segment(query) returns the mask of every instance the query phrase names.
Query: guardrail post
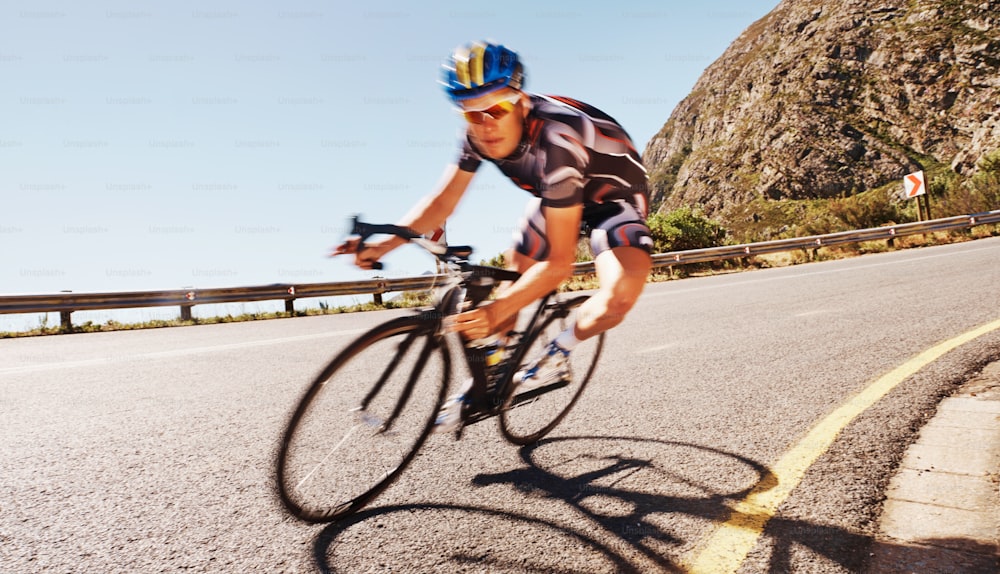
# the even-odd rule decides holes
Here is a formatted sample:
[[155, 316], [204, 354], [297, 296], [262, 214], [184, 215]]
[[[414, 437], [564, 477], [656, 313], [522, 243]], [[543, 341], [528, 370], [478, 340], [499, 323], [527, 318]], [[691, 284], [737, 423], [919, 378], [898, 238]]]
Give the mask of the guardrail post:
[[72, 310], [62, 310], [60, 312], [61, 330], [64, 332], [71, 333], [73, 330], [71, 319]]
[[821, 238], [816, 238], [815, 242], [815, 246], [810, 251], [810, 255], [809, 260], [813, 262], [817, 261], [819, 256], [819, 251], [822, 246], [823, 248], [823, 242]]
[[[285, 299], [285, 312], [293, 316], [294, 316], [294, 297], [290, 297], [292, 298]], [[296, 292], [295, 286], [290, 286], [287, 290], [288, 295], [294, 296]]]
[[[182, 304], [180, 308], [180, 321], [192, 321], [192, 311], [193, 303], [189, 303], [185, 304]], [[193, 291], [188, 291], [185, 295], [185, 300], [193, 302], [196, 298], [196, 293]]]

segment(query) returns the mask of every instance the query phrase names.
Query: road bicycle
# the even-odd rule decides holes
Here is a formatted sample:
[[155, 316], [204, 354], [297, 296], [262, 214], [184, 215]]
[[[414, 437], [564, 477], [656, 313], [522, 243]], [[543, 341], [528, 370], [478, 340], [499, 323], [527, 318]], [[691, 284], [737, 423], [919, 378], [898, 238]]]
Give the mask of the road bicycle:
[[575, 404], [594, 373], [604, 344], [604, 333], [582, 342], [570, 355], [570, 374], [561, 381], [519, 393], [513, 377], [525, 362], [540, 355], [551, 340], [566, 327], [570, 313], [590, 296], [583, 294], [564, 299], [554, 292], [541, 299], [508, 336], [503, 359], [494, 365], [489, 346], [446, 333], [445, 318], [486, 301], [496, 288], [519, 277], [515, 271], [470, 263], [471, 247], [441, 245], [400, 226], [367, 224], [353, 218], [352, 234], [363, 242], [377, 233], [396, 235], [427, 250], [441, 262], [441, 284], [432, 289], [434, 305], [388, 321], [363, 334], [336, 355], [308, 387], [288, 421], [278, 453], [276, 469], [278, 493], [286, 508], [297, 518], [318, 523], [342, 519], [358, 511], [389, 487], [413, 460], [430, 435], [453, 375], [452, 348], [459, 347], [473, 381], [455, 438], [460, 439], [464, 427], [496, 416], [502, 435], [516, 446], [537, 442], [559, 424]]

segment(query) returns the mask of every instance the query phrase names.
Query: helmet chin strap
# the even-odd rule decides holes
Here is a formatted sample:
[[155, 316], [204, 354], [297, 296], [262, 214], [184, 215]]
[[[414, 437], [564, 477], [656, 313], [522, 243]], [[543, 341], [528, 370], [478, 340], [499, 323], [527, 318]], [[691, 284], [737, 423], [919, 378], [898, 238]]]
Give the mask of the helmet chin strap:
[[528, 125], [527, 118], [525, 118], [522, 123], [522, 133], [520, 141], [518, 145], [515, 149], [506, 159], [516, 159], [522, 156], [526, 152], [529, 145], [528, 132]]

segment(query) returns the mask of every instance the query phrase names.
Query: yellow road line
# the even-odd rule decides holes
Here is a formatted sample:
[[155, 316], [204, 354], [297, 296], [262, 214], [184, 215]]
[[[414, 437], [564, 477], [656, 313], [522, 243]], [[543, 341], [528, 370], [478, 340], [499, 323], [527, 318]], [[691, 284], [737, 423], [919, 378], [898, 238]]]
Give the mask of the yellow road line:
[[727, 521], [720, 526], [684, 560], [683, 568], [691, 574], [718, 574], [735, 573], [754, 546], [767, 523], [775, 514], [780, 505], [800, 482], [806, 471], [830, 446], [842, 430], [855, 418], [873, 405], [906, 379], [950, 351], [977, 338], [1000, 328], [1000, 319], [937, 345], [921, 353], [877, 380], [837, 409], [818, 424], [774, 465], [771, 470], [743, 500], [734, 505]]

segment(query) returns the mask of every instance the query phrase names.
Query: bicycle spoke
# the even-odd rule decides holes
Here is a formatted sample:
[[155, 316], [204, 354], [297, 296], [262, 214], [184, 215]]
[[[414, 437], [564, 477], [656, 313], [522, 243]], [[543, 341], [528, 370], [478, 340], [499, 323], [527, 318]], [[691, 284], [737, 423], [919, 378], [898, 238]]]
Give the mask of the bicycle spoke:
[[355, 425], [333, 448], [321, 462], [315, 466], [313, 470], [308, 473], [296, 486], [297, 489], [307, 482], [319, 468], [323, 466], [326, 461], [352, 436], [354, 432], [360, 425]]
[[[431, 344], [411, 344], [418, 338], [428, 336], [427, 323], [413, 316], [392, 321], [362, 336], [333, 360], [307, 392], [291, 420], [279, 453], [278, 474], [279, 493], [287, 508], [300, 518], [316, 522], [329, 521], [356, 511], [387, 487], [409, 463], [428, 436], [450, 372], [447, 349]], [[383, 369], [372, 369], [372, 365], [384, 365], [388, 356], [393, 364]], [[377, 377], [374, 385], [364, 383]]]

